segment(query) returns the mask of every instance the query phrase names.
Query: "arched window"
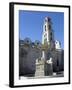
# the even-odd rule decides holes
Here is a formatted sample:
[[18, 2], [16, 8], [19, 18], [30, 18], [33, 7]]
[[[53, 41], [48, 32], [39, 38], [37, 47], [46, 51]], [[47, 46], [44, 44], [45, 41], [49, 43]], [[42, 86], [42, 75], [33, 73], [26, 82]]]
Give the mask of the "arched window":
[[50, 31], [51, 29], [51, 25], [49, 23], [48, 28]]
[[45, 26], [45, 32], [46, 30], [46, 24]]
[[50, 32], [51, 38], [52, 36], [52, 32]]
[[45, 34], [44, 36], [46, 39], [47, 35], [47, 34]]

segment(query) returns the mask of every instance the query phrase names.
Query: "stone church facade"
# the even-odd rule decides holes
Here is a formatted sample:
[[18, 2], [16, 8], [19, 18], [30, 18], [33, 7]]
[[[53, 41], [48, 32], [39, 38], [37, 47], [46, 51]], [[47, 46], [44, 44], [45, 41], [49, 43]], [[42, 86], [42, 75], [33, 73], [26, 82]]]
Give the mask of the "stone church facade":
[[64, 51], [65, 50], [61, 49], [61, 43], [58, 41], [54, 39], [54, 31], [52, 29], [52, 22], [50, 17], [46, 17], [44, 20], [43, 28], [42, 39], [42, 44], [41, 42], [37, 40], [34, 42], [33, 42], [28, 38], [23, 39], [25, 40], [20, 40], [19, 43], [19, 75], [22, 76], [48, 76], [53, 75], [54, 71], [57, 74], [64, 71]]

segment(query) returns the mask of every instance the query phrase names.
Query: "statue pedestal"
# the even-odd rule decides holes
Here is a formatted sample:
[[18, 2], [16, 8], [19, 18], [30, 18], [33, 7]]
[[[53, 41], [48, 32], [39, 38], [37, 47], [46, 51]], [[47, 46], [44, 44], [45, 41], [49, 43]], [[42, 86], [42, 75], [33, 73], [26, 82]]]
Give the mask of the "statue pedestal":
[[45, 76], [53, 75], [53, 69], [52, 58], [49, 58], [51, 59], [46, 61], [44, 66]]
[[44, 62], [42, 60], [36, 63], [36, 69], [35, 76], [37, 77], [44, 76]]

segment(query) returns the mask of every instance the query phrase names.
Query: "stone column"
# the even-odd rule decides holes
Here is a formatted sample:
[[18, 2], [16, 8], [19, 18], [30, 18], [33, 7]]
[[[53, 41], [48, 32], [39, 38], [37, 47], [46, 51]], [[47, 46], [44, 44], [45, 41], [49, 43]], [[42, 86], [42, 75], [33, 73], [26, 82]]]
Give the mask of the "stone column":
[[42, 51], [42, 59], [45, 60], [45, 51]]

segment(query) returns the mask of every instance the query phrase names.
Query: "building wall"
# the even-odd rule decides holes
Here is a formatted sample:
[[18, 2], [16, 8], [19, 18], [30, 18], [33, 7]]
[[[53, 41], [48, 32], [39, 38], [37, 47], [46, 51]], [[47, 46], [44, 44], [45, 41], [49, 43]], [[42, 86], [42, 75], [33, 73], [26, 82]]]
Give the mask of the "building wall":
[[[44, 51], [43, 52], [41, 48], [41, 44], [37, 39], [36, 41], [32, 43], [32, 41], [28, 38], [24, 39], [24, 44], [23, 41], [21, 41], [22, 45], [22, 47], [20, 43], [20, 47], [19, 51], [20, 49], [19, 55], [20, 53], [19, 58], [19, 63], [20, 61], [19, 65], [19, 69], [20, 73], [18, 74], [23, 75], [27, 75], [25, 76], [32, 75], [41, 75], [42, 72], [42, 75], [52, 75], [54, 71], [55, 72], [59, 72], [64, 70], [64, 52], [61, 48], [60, 43], [61, 42], [57, 41], [55, 43], [54, 38], [54, 33], [52, 29], [51, 20], [49, 17], [46, 17], [44, 22], [43, 29], [42, 40], [42, 44], [45, 44], [44, 40], [46, 39], [46, 43], [47, 43], [49, 48]], [[47, 63], [46, 63], [48, 59], [49, 61], [51, 57], [52, 58], [52, 62], [51, 64]], [[38, 63], [40, 64], [36, 64], [36, 59], [39, 59], [41, 62]], [[43, 61], [44, 59], [44, 63], [42, 63]], [[44, 70], [42, 69], [44, 66]], [[41, 60], [41, 57], [42, 59], [43, 60]], [[50, 48], [49, 46], [50, 44]]]
[[[20, 53], [19, 57], [20, 55], [19, 60], [19, 73], [21, 77], [22, 75], [25, 76], [23, 75], [30, 76], [34, 76], [32, 75], [38, 76], [42, 75], [40, 76], [44, 75], [47, 76], [48, 75], [52, 75], [54, 71], [55, 72], [59, 72], [64, 70], [64, 59], [63, 54], [64, 56], [64, 51], [62, 50], [52, 50], [54, 51], [49, 50], [45, 52], [45, 61], [43, 60], [41, 60], [42, 55], [42, 51], [41, 50], [34, 47], [34, 48], [29, 45], [30, 46], [21, 46], [20, 49]], [[52, 62], [54, 63], [50, 64], [46, 63], [46, 61], [50, 59], [51, 58], [52, 58]], [[39, 61], [39, 64], [36, 64], [36, 59], [40, 60]], [[45, 69], [42, 69], [43, 68]]]
[[39, 49], [31, 47], [32, 46], [23, 46], [21, 47], [20, 48], [20, 53], [19, 51], [20, 55], [19, 62], [19, 67], [20, 75], [30, 75], [31, 73], [31, 75], [35, 74], [36, 67], [35, 62], [36, 64], [36, 59], [41, 57], [41, 51]]

